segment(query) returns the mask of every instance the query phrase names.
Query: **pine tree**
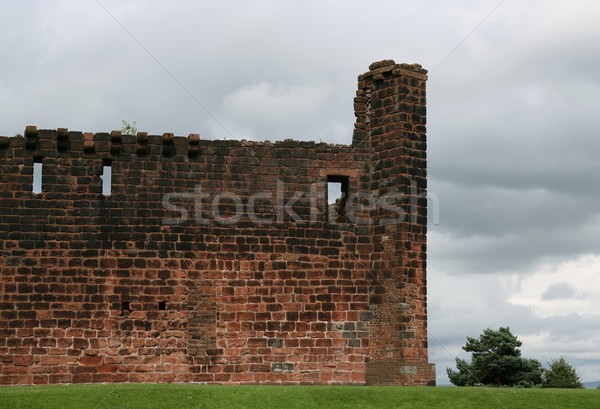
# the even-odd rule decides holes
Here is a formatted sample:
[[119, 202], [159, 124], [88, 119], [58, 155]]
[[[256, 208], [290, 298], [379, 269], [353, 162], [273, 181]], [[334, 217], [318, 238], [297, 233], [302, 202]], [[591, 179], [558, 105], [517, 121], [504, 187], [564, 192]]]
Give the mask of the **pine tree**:
[[479, 384], [495, 386], [513, 386], [532, 387], [540, 384], [543, 370], [540, 362], [533, 359], [522, 358], [519, 347], [523, 344], [510, 331], [508, 327], [501, 327], [497, 331], [488, 328], [480, 335], [479, 339], [467, 337], [467, 342], [463, 349], [468, 352], [472, 352], [472, 359], [470, 363], [457, 357], [456, 362], [458, 372], [448, 367], [447, 371], [450, 381], [457, 386], [471, 386]]
[[552, 360], [549, 364], [549, 369], [545, 370], [543, 376], [542, 386], [546, 388], [582, 388], [584, 387], [574, 368], [561, 356], [559, 359]]

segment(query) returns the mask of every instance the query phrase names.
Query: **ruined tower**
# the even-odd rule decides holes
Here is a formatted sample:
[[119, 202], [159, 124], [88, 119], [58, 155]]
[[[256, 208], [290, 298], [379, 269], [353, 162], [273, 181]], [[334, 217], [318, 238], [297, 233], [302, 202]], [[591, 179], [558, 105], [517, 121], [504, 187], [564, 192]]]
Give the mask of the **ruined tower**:
[[[351, 146], [287, 140], [280, 142], [204, 140], [197, 135], [187, 136], [76, 132], [65, 129], [43, 130], [27, 126], [24, 135], [0, 138], [0, 384], [39, 384], [95, 382], [164, 382], [422, 385], [435, 383], [434, 365], [428, 363], [426, 313], [426, 209], [425, 71], [418, 65], [397, 64], [389, 60], [373, 63], [368, 72], [360, 76], [355, 102], [356, 124]], [[335, 204], [327, 202], [327, 189], [335, 183], [342, 194]]]

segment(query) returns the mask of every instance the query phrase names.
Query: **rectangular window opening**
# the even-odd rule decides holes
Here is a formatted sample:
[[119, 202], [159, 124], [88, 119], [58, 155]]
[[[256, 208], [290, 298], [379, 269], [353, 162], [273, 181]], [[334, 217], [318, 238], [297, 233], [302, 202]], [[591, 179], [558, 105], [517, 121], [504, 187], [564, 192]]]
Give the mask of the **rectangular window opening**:
[[109, 159], [105, 159], [103, 163], [103, 171], [101, 176], [102, 182], [102, 194], [105, 196], [110, 196], [112, 192], [112, 164]]
[[329, 223], [343, 223], [347, 221], [347, 209], [346, 209], [348, 194], [348, 184], [349, 178], [346, 176], [331, 175], [327, 177], [327, 219]]
[[160, 301], [158, 305], [160, 311], [162, 311], [166, 310], [166, 301]]
[[33, 169], [32, 192], [38, 194], [42, 192], [42, 180], [43, 166], [41, 157], [34, 158]]
[[126, 317], [131, 313], [130, 306], [130, 302], [128, 301], [122, 301], [121, 304], [121, 315], [125, 317]]

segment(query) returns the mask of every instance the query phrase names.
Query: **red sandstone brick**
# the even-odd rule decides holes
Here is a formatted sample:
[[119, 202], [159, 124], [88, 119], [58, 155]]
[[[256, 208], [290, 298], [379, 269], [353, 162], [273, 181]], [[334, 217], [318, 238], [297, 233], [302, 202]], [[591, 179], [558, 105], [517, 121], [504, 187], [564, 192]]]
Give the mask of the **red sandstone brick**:
[[78, 374], [73, 374], [71, 382], [74, 383], [90, 383], [92, 379], [92, 377], [90, 373], [76, 373]]
[[28, 366], [32, 365], [34, 361], [34, 357], [31, 355], [15, 355], [13, 358], [13, 365], [18, 366]]
[[8, 375], [24, 375], [28, 373], [27, 367], [21, 366], [12, 366], [4, 365], [2, 373]]
[[84, 356], [80, 358], [79, 363], [82, 365], [99, 365], [102, 361], [102, 357], [100, 356]]
[[50, 384], [72, 383], [72, 375], [70, 374], [50, 374], [48, 378]]
[[[381, 195], [389, 192], [391, 182], [401, 191], [407, 182], [392, 175], [411, 175], [420, 187], [425, 185], [425, 74], [419, 68], [387, 62], [377, 64], [360, 79], [355, 106], [357, 118], [354, 148], [289, 141], [267, 144], [257, 142], [209, 141], [164, 137], [69, 133], [73, 148], [57, 150], [56, 131], [30, 129], [28, 139], [35, 155], [44, 156], [47, 194], [10, 206], [11, 214], [0, 213], [17, 239], [3, 241], [6, 252], [20, 251], [21, 267], [5, 267], [4, 277], [20, 277], [2, 288], [9, 306], [0, 305], [9, 333], [0, 325], [0, 383], [44, 383], [47, 378], [48, 383], [111, 382], [322, 383], [370, 383], [423, 384], [435, 376], [427, 362], [426, 301], [424, 264], [426, 232], [423, 221], [413, 225], [335, 226], [321, 220], [316, 225], [257, 225], [244, 219], [234, 225], [160, 224], [163, 217], [171, 216], [160, 202], [165, 193], [184, 192], [199, 174], [207, 176], [202, 190], [214, 194], [227, 190], [248, 199], [248, 192], [275, 191], [278, 179], [285, 182], [286, 192], [307, 191], [316, 180], [323, 195], [328, 175], [347, 175], [353, 190], [365, 186]], [[0, 192], [9, 200], [30, 184], [30, 174], [21, 171], [26, 156], [10, 142], [0, 146], [0, 172], [8, 179]], [[41, 208], [53, 213], [53, 224], [47, 226], [56, 239], [44, 244], [45, 257], [36, 246], [37, 232], [28, 227], [27, 219]], [[119, 185], [112, 196], [100, 198], [97, 167], [109, 156], [114, 159], [113, 180]], [[79, 227], [95, 221], [92, 209], [102, 208], [99, 201], [119, 203], [94, 230], [94, 246]], [[404, 357], [422, 363], [416, 375], [393, 378], [377, 375], [391, 373]], [[292, 372], [271, 372], [272, 362], [296, 364]], [[399, 297], [411, 307], [405, 313], [385, 308], [397, 305]], [[397, 328], [415, 334], [412, 339], [397, 340]], [[329, 329], [330, 322], [354, 324], [353, 328]], [[295, 206], [300, 212], [316, 205], [300, 200]], [[399, 296], [396, 277], [407, 278]], [[376, 249], [383, 235], [388, 237], [380, 250]], [[377, 286], [373, 276], [388, 280]], [[120, 311], [124, 301], [129, 303], [129, 311]], [[264, 214], [273, 216], [272, 202]], [[417, 96], [405, 101], [407, 91]], [[298, 372], [304, 363], [310, 372]], [[369, 146], [358, 143], [368, 136]], [[106, 226], [123, 226], [108, 232]], [[203, 366], [207, 372], [193, 372]], [[382, 81], [372, 90], [374, 80]]]
[[37, 385], [42, 384], [48, 384], [49, 382], [49, 376], [47, 375], [43, 375], [37, 374], [39, 375], [33, 375], [32, 379], [32, 383]]
[[120, 383], [129, 382], [130, 378], [128, 373], [114, 373], [112, 377], [112, 382], [116, 383]]
[[40, 358], [40, 365], [66, 365], [73, 364], [77, 362], [77, 358], [76, 357], [61, 355], [41, 355]]
[[53, 367], [49, 366], [35, 365], [33, 365], [29, 367], [29, 369], [30, 373], [35, 374], [48, 374], [53, 373]]
[[18, 378], [18, 383], [22, 385], [26, 385], [33, 384], [33, 375], [27, 374], [25, 375], [19, 375]]
[[98, 365], [96, 368], [97, 372], [100, 373], [113, 373], [118, 371], [119, 370], [119, 366], [117, 365]]
[[48, 348], [48, 354], [51, 355], [64, 355], [67, 353], [67, 349], [65, 348]]

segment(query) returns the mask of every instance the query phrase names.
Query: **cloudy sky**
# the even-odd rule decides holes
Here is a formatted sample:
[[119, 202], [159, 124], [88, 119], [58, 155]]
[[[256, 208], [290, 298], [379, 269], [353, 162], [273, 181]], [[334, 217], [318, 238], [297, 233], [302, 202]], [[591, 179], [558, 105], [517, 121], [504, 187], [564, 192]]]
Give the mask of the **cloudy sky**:
[[97, 132], [120, 129], [122, 120], [136, 121], [138, 129], [154, 133], [199, 134], [206, 138], [322, 140], [333, 143], [350, 143], [354, 120], [352, 103], [358, 75], [366, 71], [371, 62], [384, 59], [421, 64], [430, 71], [428, 86], [428, 134], [430, 189], [439, 199], [439, 224], [430, 226], [429, 243], [430, 360], [438, 365], [438, 383], [447, 383], [445, 368], [453, 365], [454, 356], [469, 357], [460, 350], [467, 336], [478, 336], [486, 327], [508, 326], [523, 342], [523, 355], [545, 362], [563, 355], [586, 381], [600, 380], [600, 159], [600, 6], [596, 0], [550, 1], [357, 1], [111, 1], [0, 1], [0, 135], [22, 133], [26, 125]]

